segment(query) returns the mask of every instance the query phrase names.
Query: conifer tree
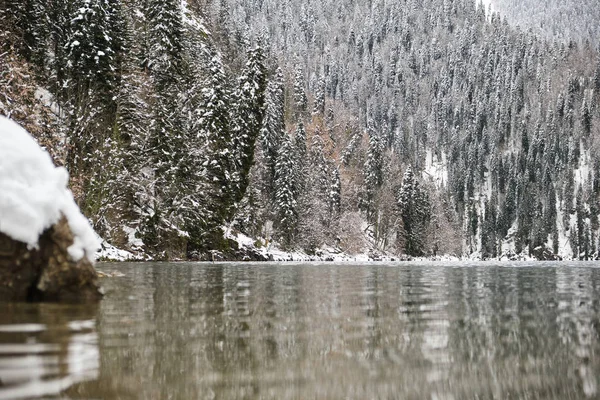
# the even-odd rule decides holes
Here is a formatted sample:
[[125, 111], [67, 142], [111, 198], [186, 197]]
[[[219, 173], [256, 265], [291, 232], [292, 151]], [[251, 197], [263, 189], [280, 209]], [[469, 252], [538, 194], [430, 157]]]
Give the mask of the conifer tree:
[[284, 134], [284, 91], [283, 74], [280, 68], [278, 68], [273, 80], [268, 82], [266, 96], [266, 109], [260, 136], [260, 140], [264, 157], [268, 172], [266, 188], [272, 193], [273, 192], [275, 176], [275, 167], [277, 160], [278, 151]]
[[[104, 86], [109, 87], [114, 86], [114, 72], [117, 68], [116, 56], [121, 46], [119, 37], [115, 37], [113, 29], [119, 27], [113, 25], [118, 17], [115, 5], [110, 3], [106, 0], [80, 0], [75, 2], [75, 8], [76, 12], [72, 15], [69, 41], [67, 45], [69, 65], [72, 80], [79, 81], [80, 85], [96, 84], [95, 90], [101, 90]], [[76, 87], [74, 92], [85, 91], [83, 95], [89, 95], [87, 86], [80, 89]]]
[[414, 175], [411, 167], [408, 167], [404, 175], [402, 185], [397, 195], [397, 202], [402, 222], [404, 237], [404, 250], [407, 255], [414, 256], [423, 256], [426, 252], [425, 234], [431, 217], [431, 205], [427, 194], [420, 186]]
[[598, 95], [600, 95], [600, 57], [599, 55], [598, 59], [594, 75], [594, 79], [595, 91], [597, 94]]
[[294, 85], [294, 91], [293, 93], [295, 106], [298, 114], [301, 115], [306, 112], [308, 102], [305, 90], [305, 82], [301, 66], [297, 66], [295, 70]]
[[294, 148], [292, 142], [286, 134], [283, 138], [277, 160], [275, 182], [276, 203], [279, 218], [278, 223], [278, 231], [284, 246], [289, 246], [293, 243], [296, 231], [297, 217], [297, 196], [295, 163]]
[[332, 218], [338, 218], [341, 211], [341, 189], [342, 191], [339, 169], [334, 166], [330, 189], [328, 202], [331, 215]]
[[206, 178], [215, 196], [214, 202], [219, 205], [220, 211], [215, 210], [221, 219], [226, 217], [226, 209], [231, 203], [230, 194], [228, 189], [231, 185], [232, 173], [235, 167], [232, 159], [234, 154], [232, 143], [229, 115], [230, 100], [223, 66], [219, 57], [215, 54], [210, 61], [208, 79], [201, 90], [203, 99], [201, 108], [197, 135], [208, 151], [204, 154], [206, 158], [203, 162]]
[[247, 61], [238, 83], [238, 88], [235, 95], [236, 102], [235, 106], [234, 125], [232, 129], [232, 139], [234, 150], [234, 158], [237, 164], [231, 189], [234, 204], [242, 199], [248, 184], [248, 175], [254, 159], [254, 146], [262, 128], [265, 111], [265, 94], [267, 82], [263, 50], [258, 46], [248, 51]]
[[176, 77], [182, 73], [183, 32], [181, 3], [177, 0], [148, 0], [147, 6], [144, 10], [149, 24], [149, 35], [151, 43], [148, 56], [148, 67], [157, 81], [159, 91], [163, 89], [163, 85], [167, 85], [172, 82]]
[[369, 144], [367, 152], [367, 157], [364, 168], [366, 196], [366, 202], [365, 207], [369, 221], [374, 221], [376, 209], [375, 198], [378, 190], [382, 183], [383, 169], [383, 149], [380, 137], [376, 131], [371, 127], [368, 131], [369, 137]]
[[84, 174], [91, 167], [82, 154], [91, 154], [103, 145], [106, 133], [96, 130], [98, 126], [112, 125], [115, 117], [115, 105], [114, 98], [118, 89], [118, 58], [123, 49], [117, 28], [121, 27], [119, 8], [105, 0], [78, 0], [73, 3], [73, 12], [69, 18], [67, 41], [65, 46], [67, 62], [65, 70], [65, 79], [62, 85], [67, 100], [66, 104], [70, 114], [69, 149], [67, 156], [67, 164], [73, 174]]
[[325, 79], [322, 75], [319, 79], [316, 90], [313, 109], [313, 114], [324, 116], [325, 112]]
[[201, 102], [196, 110], [189, 111], [198, 113], [197, 120], [192, 126], [190, 134], [193, 141], [190, 145], [192, 153], [190, 163], [191, 175], [187, 186], [193, 186], [190, 195], [195, 201], [196, 216], [188, 219], [186, 229], [190, 235], [190, 245], [196, 248], [207, 244], [206, 240], [211, 241], [210, 237], [214, 238], [219, 235], [218, 229], [230, 214], [230, 209], [233, 203], [230, 189], [235, 168], [235, 164], [232, 159], [234, 154], [231, 133], [229, 108], [230, 104], [229, 89], [226, 83], [226, 75], [219, 54], [213, 53], [209, 63], [207, 79], [200, 90], [201, 94]]
[[306, 178], [308, 173], [307, 158], [307, 153], [306, 132], [303, 123], [300, 121], [297, 125], [294, 135], [293, 141], [297, 160], [296, 162], [297, 166], [296, 170], [297, 174], [296, 180], [299, 193], [305, 190], [305, 186]]
[[311, 137], [310, 149], [308, 156], [310, 165], [309, 178], [311, 182], [308, 189], [312, 191], [312, 195], [316, 197], [320, 202], [325, 203], [329, 193], [329, 169], [328, 160], [326, 159], [324, 145], [320, 126], [317, 126]]
[[160, 1], [156, 0], [149, 0], [145, 11], [148, 22], [148, 29], [151, 45], [149, 50], [147, 66], [150, 72], [154, 88], [154, 96], [152, 104], [152, 114], [148, 141], [151, 164], [151, 177], [154, 189], [143, 208], [147, 210], [140, 229], [145, 243], [155, 252], [159, 250], [161, 242], [169, 243], [169, 239], [179, 236], [185, 225], [183, 214], [181, 210], [181, 199], [186, 197], [185, 187], [190, 176], [186, 166], [188, 158], [184, 148], [189, 138], [186, 133], [184, 120], [181, 114], [183, 98], [181, 94], [184, 89], [182, 84], [184, 59], [182, 18], [181, 5], [177, 0]]
[[496, 209], [495, 198], [490, 201], [486, 201], [485, 206], [485, 213], [483, 222], [481, 240], [482, 238], [482, 258], [492, 258], [497, 256], [496, 227]]

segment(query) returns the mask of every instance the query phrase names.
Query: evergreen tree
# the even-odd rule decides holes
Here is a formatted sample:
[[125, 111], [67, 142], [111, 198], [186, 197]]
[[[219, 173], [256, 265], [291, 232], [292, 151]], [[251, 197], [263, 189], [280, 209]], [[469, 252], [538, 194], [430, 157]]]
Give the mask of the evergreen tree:
[[182, 74], [183, 62], [183, 33], [181, 2], [177, 0], [148, 0], [147, 5], [144, 10], [149, 24], [149, 35], [151, 44], [149, 50], [147, 65], [150, 70], [157, 81], [157, 88], [159, 92], [161, 91], [179, 75]]
[[238, 89], [234, 97], [236, 98], [234, 121], [232, 129], [232, 138], [234, 149], [234, 158], [237, 162], [233, 184], [231, 188], [234, 204], [242, 199], [248, 185], [249, 172], [254, 160], [254, 147], [256, 140], [259, 136], [265, 112], [265, 94], [267, 83], [263, 51], [259, 46], [248, 51], [246, 64], [238, 83]]
[[431, 206], [428, 195], [420, 186], [413, 173], [412, 168], [408, 167], [404, 175], [402, 185], [397, 196], [397, 201], [398, 207], [402, 221], [405, 247], [404, 251], [407, 255], [414, 256], [422, 256], [426, 254], [426, 248], [425, 235], [431, 216]]
[[576, 227], [575, 231], [577, 240], [573, 248], [577, 248], [577, 252], [576, 257], [583, 260], [586, 256], [586, 250], [587, 242], [585, 237], [586, 229], [586, 222], [585, 224], [586, 215], [583, 202], [583, 190], [581, 186], [578, 187], [576, 198], [576, 204], [575, 208], [576, 220]]
[[305, 81], [301, 67], [297, 66], [295, 70], [294, 85], [294, 91], [293, 93], [295, 106], [298, 114], [301, 115], [306, 112], [308, 102], [305, 90]]
[[378, 190], [382, 183], [383, 171], [383, 147], [379, 136], [372, 127], [368, 132], [369, 136], [369, 145], [364, 169], [366, 192], [366, 202], [365, 207], [369, 221], [374, 221], [376, 210], [375, 198]]
[[179, 115], [180, 103], [179, 94], [181, 90], [181, 67], [184, 59], [182, 42], [183, 36], [180, 5], [177, 0], [149, 0], [146, 16], [149, 22], [149, 34], [152, 44], [149, 55], [148, 67], [154, 80], [156, 95], [153, 106], [154, 112], [151, 140], [151, 146], [157, 174], [165, 182], [172, 182], [172, 177], [167, 177], [162, 175], [175, 173], [170, 166], [178, 159], [178, 151], [181, 147], [184, 138], [182, 121]]
[[283, 246], [290, 246], [294, 241], [298, 219], [297, 210], [297, 196], [298, 196], [295, 179], [296, 175], [294, 159], [295, 159], [293, 145], [289, 137], [286, 134], [283, 138], [276, 165], [275, 187], [276, 193], [276, 203], [278, 211], [278, 230]]
[[334, 168], [333, 173], [329, 195], [329, 202], [328, 202], [331, 215], [332, 218], [338, 218], [341, 210], [341, 183], [340, 176], [338, 168]]
[[297, 125], [294, 136], [294, 143], [295, 153], [297, 158], [296, 162], [297, 166], [296, 170], [297, 172], [296, 180], [299, 193], [305, 190], [306, 183], [306, 179], [308, 172], [307, 159], [307, 155], [306, 132], [303, 123], [299, 122]]
[[283, 74], [280, 68], [278, 68], [275, 75], [274, 79], [268, 83], [266, 95], [266, 110], [261, 131], [260, 138], [263, 153], [268, 172], [266, 189], [271, 193], [273, 192], [275, 176], [275, 166], [277, 161], [278, 151], [284, 134], [284, 91]]
[[497, 256], [497, 245], [496, 234], [497, 230], [496, 225], [496, 207], [495, 198], [492, 198], [492, 200], [485, 203], [485, 211], [481, 236], [482, 244], [482, 248], [481, 250], [483, 258], [492, 258]]
[[308, 165], [304, 166], [304, 171], [306, 174], [303, 179], [300, 175], [300, 182], [304, 181], [304, 189], [309, 192], [311, 197], [323, 204], [327, 204], [327, 198], [329, 197], [330, 181], [330, 166], [325, 154], [324, 142], [321, 131], [319, 126], [317, 126], [311, 137], [310, 147], [308, 153]]
[[187, 152], [187, 145], [191, 139], [190, 133], [186, 131], [186, 123], [181, 113], [184, 108], [184, 65], [185, 57], [183, 45], [182, 11], [180, 3], [175, 0], [160, 1], [150, 0], [145, 10], [148, 23], [148, 32], [151, 44], [149, 51], [147, 66], [150, 72], [154, 88], [154, 97], [152, 101], [152, 117], [149, 129], [149, 154], [151, 165], [150, 179], [154, 182], [154, 190], [147, 199], [148, 203], [143, 206], [146, 215], [141, 224], [142, 239], [154, 253], [161, 257], [160, 252], [161, 243], [173, 243], [182, 235], [186, 219], [182, 207], [182, 199], [187, 198], [191, 176], [189, 168], [190, 156]]
[[69, 143], [67, 158], [67, 164], [73, 174], [84, 174], [92, 167], [83, 155], [92, 154], [102, 146], [107, 133], [98, 131], [96, 127], [114, 124], [116, 106], [114, 99], [118, 89], [119, 55], [123, 51], [120, 33], [117, 28], [122, 27], [121, 15], [117, 5], [104, 0], [78, 0], [73, 3], [73, 13], [69, 16], [70, 22], [65, 48], [67, 52], [67, 63], [65, 67], [65, 79], [62, 86], [70, 116]]
[[232, 161], [234, 150], [233, 152], [229, 115], [230, 100], [228, 89], [226, 85], [226, 76], [220, 59], [216, 54], [210, 61], [208, 80], [202, 89], [203, 103], [201, 107], [198, 130], [198, 136], [206, 147], [206, 159], [203, 163], [205, 170], [206, 178], [210, 185], [215, 196], [215, 202], [221, 210], [216, 212], [223, 220], [227, 214], [227, 209], [231, 204], [230, 194], [227, 189], [231, 186], [231, 174], [235, 167]]
[[188, 220], [186, 229], [190, 234], [190, 242], [194, 248], [205, 244], [206, 237], [214, 237], [218, 235], [219, 228], [230, 214], [230, 209], [233, 204], [230, 191], [235, 165], [232, 159], [234, 152], [231, 134], [229, 109], [230, 105], [229, 89], [226, 84], [226, 75], [220, 57], [214, 53], [209, 64], [207, 79], [200, 90], [202, 97], [198, 110], [191, 110], [198, 113], [197, 122], [191, 129], [197, 140], [193, 141], [200, 148], [194, 149], [197, 153], [191, 164], [191, 168], [201, 165], [201, 169], [190, 177], [194, 180], [192, 198], [207, 197], [206, 191], [210, 193], [210, 198], [196, 201], [196, 208], [206, 208], [202, 219], [195, 217]]
[[313, 114], [324, 116], [325, 112], [325, 80], [322, 75], [319, 79], [316, 90], [313, 109]]
[[106, 0], [77, 0], [74, 5], [75, 12], [71, 19], [69, 43], [67, 43], [69, 66], [71, 73], [70, 79], [76, 81], [75, 85], [85, 85], [81, 88], [75, 86], [75, 94], [84, 91], [84, 95], [89, 95], [88, 90], [90, 84], [98, 85], [93, 89], [102, 91], [103, 87], [111, 88], [115, 86], [114, 80], [115, 76], [114, 72], [118, 69], [116, 57], [121, 48], [120, 37], [116, 37], [114, 29], [119, 27], [118, 3], [112, 4]]
[[598, 59], [595, 71], [594, 78], [595, 91], [598, 95], [600, 92], [600, 57], [598, 57]]

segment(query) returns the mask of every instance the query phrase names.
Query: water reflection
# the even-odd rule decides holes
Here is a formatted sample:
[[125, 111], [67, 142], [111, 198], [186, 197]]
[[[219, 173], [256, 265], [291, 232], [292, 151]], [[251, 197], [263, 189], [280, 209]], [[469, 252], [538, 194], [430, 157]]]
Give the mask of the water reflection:
[[[538, 399], [597, 398], [600, 342], [598, 335], [600, 269], [591, 264], [505, 267], [497, 265], [451, 266], [406, 264], [398, 265], [205, 264], [105, 264], [100, 268], [109, 272], [118, 269], [126, 276], [105, 280], [106, 296], [97, 315], [99, 366], [89, 361], [75, 369], [94, 371], [96, 378], [75, 383], [63, 394], [71, 398], [169, 399], [496, 399], [517, 398]], [[28, 318], [0, 324], [0, 336], [9, 334], [1, 329], [17, 329], [28, 337], [41, 335], [49, 322]], [[62, 362], [39, 361], [28, 379], [51, 374], [45, 369], [57, 365], [79, 365], [68, 358], [69, 351], [62, 351]], [[40, 348], [40, 353], [27, 352], [42, 357], [57, 350]], [[56, 342], [40, 340], [36, 343], [50, 345]], [[71, 333], [67, 348], [75, 341]], [[96, 331], [87, 326], [87, 335]]]
[[569, 347], [574, 355], [577, 363], [577, 370], [585, 396], [589, 398], [595, 397], [598, 393], [598, 385], [596, 375], [597, 370], [591, 363], [595, 349], [595, 343], [598, 339], [595, 329], [597, 310], [594, 306], [595, 294], [595, 284], [591, 269], [568, 269], [562, 268], [557, 275], [556, 289], [558, 298], [558, 311], [557, 322], [559, 326], [560, 337], [565, 346]]
[[68, 306], [41, 304], [21, 304], [3, 303], [0, 318], [0, 400], [9, 399], [16, 399], [56, 395], [79, 382], [96, 379], [98, 375], [99, 363], [98, 338], [95, 321], [97, 306]]

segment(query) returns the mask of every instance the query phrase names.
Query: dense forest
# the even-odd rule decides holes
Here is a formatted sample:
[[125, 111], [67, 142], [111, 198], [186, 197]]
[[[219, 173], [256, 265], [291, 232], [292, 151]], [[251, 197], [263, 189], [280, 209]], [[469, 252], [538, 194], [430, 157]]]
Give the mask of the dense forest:
[[352, 254], [373, 250], [412, 257], [445, 254], [491, 258], [507, 254], [549, 254], [586, 259], [598, 257], [600, 242], [600, 53], [593, 40], [543, 36], [534, 29], [517, 29], [503, 16], [469, 0], [366, 0], [277, 1], [271, 0], [25, 0], [0, 0], [0, 112], [23, 124], [52, 155], [56, 163], [67, 166], [75, 198], [102, 238], [115, 246], [158, 259], [203, 258], [212, 250], [225, 251], [234, 244], [225, 237], [223, 227], [255, 238], [257, 247], [273, 242], [285, 249], [301, 249], [312, 254], [325, 244]]
[[600, 45], [600, 9], [596, 0], [546, 0], [542, 1], [532, 0], [493, 0], [493, 9], [505, 15], [511, 23], [526, 29], [530, 29], [549, 38], [564, 41], [577, 41], [583, 43], [589, 40], [594, 45]]

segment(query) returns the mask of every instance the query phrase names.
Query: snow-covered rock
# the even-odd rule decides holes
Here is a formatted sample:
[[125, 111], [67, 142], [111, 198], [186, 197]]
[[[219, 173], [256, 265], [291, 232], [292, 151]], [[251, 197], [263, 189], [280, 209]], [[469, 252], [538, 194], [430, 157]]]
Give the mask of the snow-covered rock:
[[109, 261], [113, 262], [130, 261], [143, 261], [151, 259], [141, 254], [136, 254], [126, 250], [120, 249], [103, 240], [100, 248], [96, 254], [96, 259], [100, 261]]
[[0, 116], [0, 301], [50, 301], [67, 302], [98, 301], [103, 296], [97, 282], [98, 276], [92, 264], [98, 241], [93, 230], [74, 202], [73, 196], [67, 188], [68, 175], [64, 168], [56, 168], [48, 154], [42, 150], [27, 132], [9, 119]]
[[28, 133], [16, 123], [0, 115], [0, 232], [17, 241], [25, 243], [30, 249], [37, 248], [40, 235], [46, 230], [58, 223], [62, 216], [66, 217], [75, 242], [67, 249], [74, 262], [85, 257], [92, 262], [99, 244], [97, 237], [86, 218], [82, 215], [74, 201], [72, 194], [67, 187], [68, 179], [68, 172], [63, 167], [55, 167], [48, 153], [42, 149]]

